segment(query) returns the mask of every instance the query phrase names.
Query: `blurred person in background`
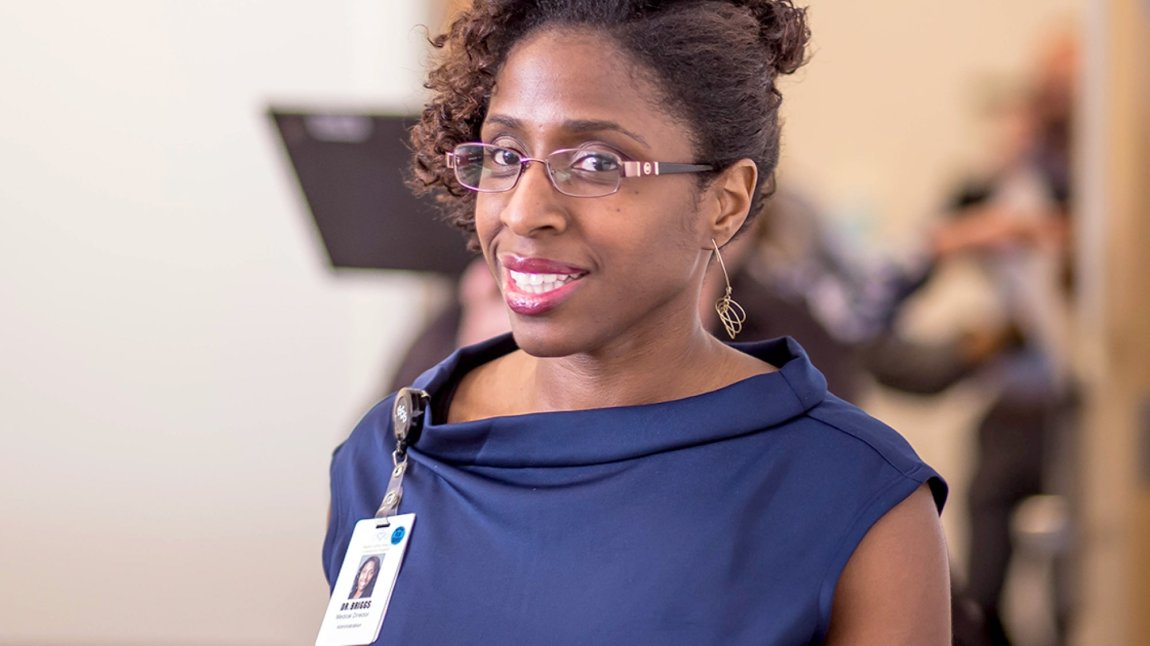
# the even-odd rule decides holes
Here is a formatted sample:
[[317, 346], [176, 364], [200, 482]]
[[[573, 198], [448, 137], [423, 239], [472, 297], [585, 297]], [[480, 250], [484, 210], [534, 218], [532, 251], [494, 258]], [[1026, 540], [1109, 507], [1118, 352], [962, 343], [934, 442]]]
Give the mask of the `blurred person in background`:
[[[925, 346], [908, 341], [892, 330], [876, 336], [867, 349], [868, 366], [881, 383], [909, 392], [936, 393], [972, 374], [992, 387], [992, 402], [978, 423], [976, 456], [969, 494], [969, 551], [966, 590], [983, 615], [987, 641], [997, 646], [1012, 643], [1003, 614], [1003, 591], [1015, 543], [1011, 524], [1021, 503], [1040, 493], [1069, 494], [1070, 466], [1066, 458], [1074, 417], [1074, 395], [1069, 324], [1073, 278], [1070, 237], [1071, 131], [1076, 52], [1074, 37], [1062, 32], [1044, 45], [1036, 75], [1023, 89], [993, 107], [996, 137], [990, 168], [966, 181], [950, 198], [946, 216], [933, 233], [929, 258], [921, 272], [898, 287], [887, 323], [895, 322], [901, 302], [928, 283], [940, 265], [957, 258], [976, 261], [994, 292], [993, 310], [984, 313], [980, 326], [948, 342]], [[1061, 553], [1055, 561], [1051, 611], [1057, 641], [1064, 644], [1070, 618], [1069, 557]]]
[[414, 338], [392, 374], [389, 384], [381, 395], [386, 396], [403, 387], [410, 386], [425, 371], [437, 364], [457, 349], [483, 341], [510, 331], [510, 323], [498, 286], [482, 257], [472, 261], [465, 269], [454, 288], [451, 300], [439, 310]]

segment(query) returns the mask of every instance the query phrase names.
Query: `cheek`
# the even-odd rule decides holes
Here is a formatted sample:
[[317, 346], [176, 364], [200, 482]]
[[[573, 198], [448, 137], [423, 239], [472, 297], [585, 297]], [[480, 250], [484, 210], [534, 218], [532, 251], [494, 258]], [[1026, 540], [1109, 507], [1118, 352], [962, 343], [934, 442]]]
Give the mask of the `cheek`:
[[699, 206], [700, 196], [691, 179], [685, 176], [679, 175], [656, 178], [654, 184], [641, 188], [632, 189], [626, 195], [630, 203], [639, 205], [648, 210], [657, 212], [659, 220], [668, 230], [672, 229], [679, 233], [696, 233], [702, 220]]
[[682, 281], [694, 271], [699, 251], [698, 216], [685, 201], [672, 199], [655, 199], [649, 193], [642, 202], [635, 202], [632, 207], [615, 208], [604, 214], [615, 221], [615, 226], [598, 228], [594, 234], [596, 247], [609, 250], [616, 262], [622, 261], [627, 267], [626, 271], [636, 276], [665, 278], [675, 281]]
[[636, 231], [635, 235], [654, 243], [657, 239], [662, 249], [693, 250], [698, 246], [703, 218], [693, 200], [694, 194], [681, 190], [670, 190], [661, 194], [648, 192], [638, 198], [635, 203], [644, 210], [642, 232]]
[[492, 196], [485, 196], [481, 194], [475, 201], [474, 219], [477, 236], [482, 252], [487, 255], [491, 240], [495, 235], [500, 225], [500, 203]]

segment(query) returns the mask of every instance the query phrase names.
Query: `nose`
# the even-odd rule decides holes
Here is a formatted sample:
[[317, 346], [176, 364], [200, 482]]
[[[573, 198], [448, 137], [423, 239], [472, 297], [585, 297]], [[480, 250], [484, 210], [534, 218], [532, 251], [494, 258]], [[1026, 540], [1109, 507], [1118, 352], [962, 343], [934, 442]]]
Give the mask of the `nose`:
[[528, 160], [516, 185], [503, 195], [507, 196], [501, 214], [501, 221], [516, 234], [525, 237], [536, 236], [546, 232], [559, 233], [567, 228], [568, 216], [564, 203], [564, 196], [555, 189], [545, 163], [539, 160]]

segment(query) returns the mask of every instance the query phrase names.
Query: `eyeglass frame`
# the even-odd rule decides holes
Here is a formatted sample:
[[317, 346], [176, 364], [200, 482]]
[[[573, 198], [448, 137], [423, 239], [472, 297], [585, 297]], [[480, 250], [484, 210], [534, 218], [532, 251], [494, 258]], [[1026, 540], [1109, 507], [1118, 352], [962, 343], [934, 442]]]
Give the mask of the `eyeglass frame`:
[[[474, 192], [491, 193], [507, 192], [515, 188], [522, 177], [528, 164], [534, 162], [543, 164], [550, 183], [558, 193], [571, 197], [584, 198], [603, 197], [617, 193], [622, 185], [622, 180], [626, 178], [706, 172], [715, 170], [713, 165], [634, 160], [627, 160], [617, 153], [609, 153], [619, 158], [621, 165], [619, 180], [610, 192], [594, 195], [573, 195], [563, 190], [558, 184], [551, 166], [547, 159], [557, 154], [580, 151], [580, 148], [566, 148], [554, 150], [541, 159], [523, 156], [513, 149], [481, 142], [466, 142], [455, 146], [454, 150], [444, 153], [447, 168], [452, 169], [456, 180], [464, 187]], [[507, 188], [495, 189], [483, 189], [467, 185], [460, 177], [457, 163], [458, 151], [462, 146], [479, 146], [486, 150], [490, 149], [507, 150], [520, 156], [518, 171], [513, 181]]]

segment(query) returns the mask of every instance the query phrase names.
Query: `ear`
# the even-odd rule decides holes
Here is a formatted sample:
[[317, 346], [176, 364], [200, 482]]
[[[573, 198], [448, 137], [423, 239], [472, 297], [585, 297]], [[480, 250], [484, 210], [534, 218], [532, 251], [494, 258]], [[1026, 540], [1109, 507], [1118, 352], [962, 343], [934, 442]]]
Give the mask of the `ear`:
[[736, 162], [722, 172], [708, 188], [713, 207], [709, 212], [709, 220], [707, 224], [709, 237], [704, 246], [710, 249], [712, 237], [720, 246], [725, 245], [738, 231], [747, 218], [755, 190], [758, 172], [756, 164], [752, 160], [745, 158]]

